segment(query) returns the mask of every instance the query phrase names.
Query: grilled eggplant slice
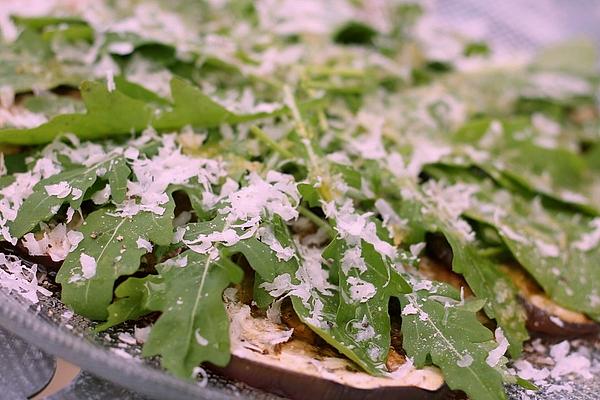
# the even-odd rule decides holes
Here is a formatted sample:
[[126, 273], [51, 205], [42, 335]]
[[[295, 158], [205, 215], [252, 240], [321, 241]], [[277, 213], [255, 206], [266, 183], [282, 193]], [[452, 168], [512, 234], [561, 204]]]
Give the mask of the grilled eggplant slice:
[[531, 331], [542, 333], [555, 336], [577, 336], [593, 334], [600, 332], [600, 326], [585, 315], [565, 308], [552, 301], [532, 279], [518, 266], [505, 266], [503, 269], [511, 278], [519, 290], [519, 295], [523, 303], [527, 313], [527, 328]]
[[445, 384], [441, 373], [436, 367], [428, 367], [418, 370], [408, 363], [404, 357], [391, 349], [387, 367], [392, 371], [388, 377], [373, 377], [359, 370], [353, 363], [330, 348], [319, 343], [313, 343], [303, 335], [295, 335], [292, 329], [261, 316], [253, 316], [249, 306], [239, 302], [228, 302], [227, 307], [231, 324], [232, 360], [226, 368], [214, 368], [221, 374], [267, 391], [294, 399], [316, 398], [321, 399], [394, 399], [403, 398], [432, 400], [446, 398], [450, 391]]

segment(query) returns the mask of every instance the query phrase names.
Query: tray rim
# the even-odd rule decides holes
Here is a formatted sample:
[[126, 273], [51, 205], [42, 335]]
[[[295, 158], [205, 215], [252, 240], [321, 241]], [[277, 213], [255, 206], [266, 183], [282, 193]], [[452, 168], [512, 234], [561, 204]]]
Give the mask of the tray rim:
[[124, 358], [99, 345], [93, 343], [43, 319], [31, 312], [30, 308], [19, 302], [4, 290], [0, 290], [0, 326], [32, 345], [56, 357], [62, 358], [78, 366], [82, 369], [94, 375], [153, 399], [185, 400], [190, 399], [229, 400], [237, 397], [212, 387], [203, 387], [183, 380], [171, 375], [164, 371], [148, 366], [140, 360]]

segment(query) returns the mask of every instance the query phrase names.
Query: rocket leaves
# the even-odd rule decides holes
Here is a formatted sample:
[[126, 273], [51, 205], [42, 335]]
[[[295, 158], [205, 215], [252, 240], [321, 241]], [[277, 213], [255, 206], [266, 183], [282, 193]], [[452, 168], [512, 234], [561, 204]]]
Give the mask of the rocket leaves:
[[[98, 326], [96, 330], [103, 330], [130, 319], [136, 319], [153, 311], [163, 312], [152, 328], [148, 339], [143, 348], [143, 356], [161, 355], [162, 365], [173, 374], [186, 379], [192, 378], [194, 368], [206, 361], [224, 367], [229, 360], [229, 322], [222, 299], [223, 290], [231, 283], [240, 283], [243, 274], [240, 268], [227, 259], [212, 260], [207, 256], [188, 250], [164, 263], [157, 265], [158, 275], [149, 275], [143, 278], [130, 278], [121, 284], [115, 291], [117, 299], [109, 308], [109, 318], [107, 322]], [[181, 267], [175, 264], [185, 261], [185, 266]]]
[[[142, 355], [161, 358], [164, 369], [181, 378], [193, 378], [203, 361], [223, 366], [230, 360], [229, 323], [222, 296], [228, 286], [241, 284], [243, 303], [268, 309], [267, 317], [274, 321], [283, 299], [289, 300], [300, 320], [359, 369], [373, 375], [388, 376], [392, 324], [401, 323], [403, 350], [395, 340], [394, 348], [419, 368], [430, 363], [440, 368], [449, 387], [464, 391], [472, 399], [504, 399], [503, 384], [519, 381], [504, 367], [503, 351], [517, 358], [528, 335], [518, 290], [505, 273], [504, 261], [521, 265], [553, 301], [600, 321], [600, 278], [595, 264], [600, 255], [598, 110], [595, 98], [599, 83], [590, 46], [582, 43], [544, 52], [532, 65], [503, 66], [465, 58], [473, 46], [463, 37], [464, 52], [440, 63], [407, 26], [383, 29], [369, 46], [346, 46], [335, 31], [311, 32], [277, 16], [231, 2], [195, 7], [162, 7], [146, 4], [71, 10], [70, 17], [44, 16], [11, 18], [0, 44], [0, 236], [33, 256], [65, 259], [55, 280], [62, 286], [62, 302], [84, 317], [100, 321], [97, 333], [129, 320], [154, 321]], [[453, 272], [436, 273], [426, 258], [440, 249]], [[367, 2], [347, 1], [343, 19], [367, 15]], [[390, 3], [380, 21], [405, 13]], [[468, 286], [466, 298], [442, 281]], [[438, 249], [429, 239], [443, 237], [449, 246]], [[498, 325], [495, 339], [487, 323]], [[483, 313], [493, 320], [480, 323]]]
[[110, 90], [105, 83], [94, 81], [86, 81], [81, 84], [80, 91], [87, 110], [85, 114], [64, 114], [56, 116], [46, 123], [34, 128], [26, 129], [0, 129], [0, 143], [23, 144], [46, 144], [61, 135], [72, 133], [83, 139], [95, 139], [118, 135], [123, 135], [141, 131], [151, 125], [159, 131], [175, 130], [190, 125], [200, 128], [217, 127], [222, 124], [233, 124], [263, 118], [283, 111], [283, 108], [270, 113], [261, 112], [248, 114], [234, 114], [205, 95], [196, 87], [180, 78], [172, 78], [171, 83], [171, 93], [174, 103], [167, 105], [157, 105], [155, 99], [150, 100], [147, 95], [139, 97], [140, 90], [136, 90], [134, 98], [131, 89], [135, 85], [130, 83], [122, 90], [117, 86], [115, 90]]
[[[388, 305], [390, 297], [407, 292], [411, 289], [404, 280], [382, 257], [370, 243], [361, 242], [361, 256], [368, 268], [362, 272], [356, 267], [344, 272], [341, 262], [345, 254], [349, 250], [345, 242], [336, 238], [326, 249], [323, 256], [332, 263], [331, 270], [337, 273], [339, 285], [339, 300], [334, 325], [338, 327], [339, 332], [332, 331], [333, 338], [340, 341], [346, 346], [354, 348], [354, 352], [363, 360], [368, 360], [369, 364], [381, 371], [384, 367], [390, 343], [390, 318], [388, 312]], [[372, 284], [375, 292], [356, 301], [354, 292]]]
[[478, 200], [469, 211], [468, 215], [495, 227], [502, 239], [519, 262], [534, 278], [551, 298], [565, 307], [585, 313], [596, 320], [600, 319], [600, 275], [596, 267], [600, 251], [598, 240], [600, 228], [599, 219], [573, 213], [566, 210], [554, 207], [539, 200], [524, 197], [494, 188], [489, 182], [485, 189], [478, 193]]
[[[349, 300], [347, 281], [340, 271], [339, 266], [329, 266], [336, 273], [341, 284], [339, 291], [326, 279], [327, 273], [323, 268], [324, 261], [318, 249], [303, 249], [298, 256], [287, 261], [280, 261], [267, 245], [251, 237], [227, 249], [231, 252], [241, 252], [256, 272], [265, 282], [274, 284], [283, 275], [287, 275], [291, 284], [282, 292], [290, 296], [295, 310], [299, 317], [328, 343], [355, 362], [369, 373], [380, 374], [384, 371], [390, 340], [390, 325], [387, 307], [390, 296], [404, 293], [410, 290], [403, 278], [389, 265], [383, 262], [380, 255], [368, 243], [363, 243], [362, 255], [370, 270], [368, 276], [361, 276], [367, 284], [376, 286], [376, 291], [371, 298], [363, 302]], [[342, 240], [334, 240], [324, 252], [323, 256], [338, 264], [343, 254]], [[274, 230], [277, 238], [284, 246], [293, 244], [286, 227], [279, 224]]]
[[[10, 225], [10, 229], [16, 237], [20, 237], [33, 229], [39, 222], [47, 220], [54, 215], [62, 204], [68, 202], [73, 209], [78, 209], [85, 198], [86, 193], [102, 174], [109, 182], [112, 198], [118, 203], [124, 200], [126, 192], [126, 183], [131, 171], [122, 154], [115, 154], [107, 156], [107, 158], [88, 167], [84, 166], [79, 166], [54, 175], [37, 183], [33, 189], [33, 193], [25, 200], [16, 218]], [[49, 193], [52, 187], [62, 188], [65, 193], [53, 194]]]
[[57, 137], [71, 132], [83, 139], [95, 139], [141, 131], [147, 127], [153, 116], [153, 110], [147, 103], [130, 97], [118, 90], [109, 91], [105, 84], [100, 82], [84, 81], [80, 87], [81, 96], [86, 107], [86, 113], [66, 114], [58, 115], [38, 127], [27, 129], [6, 129], [0, 130], [0, 142], [18, 144], [41, 144], [50, 142]]
[[187, 258], [187, 265], [183, 267], [163, 264], [156, 266], [164, 285], [164, 298], [158, 310], [163, 312], [161, 316], [153, 327], [143, 350], [143, 356], [161, 355], [162, 365], [173, 374], [185, 378], [192, 377], [193, 369], [206, 360], [218, 366], [225, 366], [229, 360], [229, 323], [222, 297], [223, 290], [231, 283], [240, 283], [242, 276], [242, 269], [225, 259], [213, 261], [207, 256], [190, 251], [186, 251], [179, 256]]
[[50, 44], [43, 39], [41, 34], [31, 29], [24, 29], [14, 43], [8, 44], [0, 42], [0, 57], [3, 61], [0, 65], [0, 87], [9, 86], [16, 93], [26, 92], [33, 89], [40, 90], [50, 89], [60, 85], [76, 85], [91, 73], [90, 69], [82, 65], [64, 62], [58, 59], [52, 52]]
[[[426, 290], [420, 290], [400, 297], [403, 313], [402, 334], [403, 332], [403, 346], [409, 356], [413, 358], [417, 367], [425, 365], [427, 358], [431, 357], [433, 364], [441, 368], [446, 382], [450, 388], [464, 391], [469, 397], [484, 400], [505, 399], [502, 376], [499, 371], [489, 365], [486, 361], [489, 351], [494, 345], [492, 333], [478, 321], [474, 312], [459, 304], [445, 305]], [[437, 296], [450, 294], [435, 291]]]
[[464, 215], [493, 227], [516, 259], [525, 268], [552, 299], [567, 308], [585, 313], [597, 320], [600, 316], [600, 303], [597, 299], [600, 289], [600, 277], [595, 267], [597, 258], [600, 253], [600, 224], [599, 219], [575, 212], [538, 197], [533, 197], [527, 192], [512, 192], [499, 187], [489, 179], [482, 179], [462, 169], [447, 169], [438, 173], [438, 178], [457, 184], [475, 184], [479, 188]]
[[[503, 329], [509, 341], [511, 354], [517, 357], [521, 352], [523, 342], [529, 337], [525, 325], [525, 315], [524, 310], [518, 299], [517, 289], [507, 276], [501, 271], [497, 262], [482, 254], [480, 246], [474, 240], [466, 240], [465, 236], [471, 228], [466, 221], [462, 220], [462, 224], [456, 224], [460, 219], [460, 215], [452, 216], [445, 214], [446, 210], [438, 205], [451, 202], [451, 198], [444, 198], [452, 193], [440, 194], [439, 198], [433, 198], [419, 188], [415, 188], [411, 198], [403, 199], [397, 207], [400, 216], [409, 220], [430, 232], [439, 232], [443, 234], [450, 245], [453, 253], [452, 264], [452, 271], [463, 275], [469, 286], [477, 297], [486, 301], [484, 309], [489, 318], [494, 318]], [[466, 186], [458, 189], [467, 191], [470, 189]]]
[[454, 134], [453, 139], [460, 143], [467, 143], [489, 152], [488, 156], [470, 160], [495, 179], [501, 182], [506, 179], [513, 184], [565, 203], [574, 205], [590, 213], [598, 214], [600, 210], [595, 189], [600, 184], [600, 180], [588, 167], [584, 158], [572, 149], [577, 146], [572, 134], [567, 134], [561, 126], [544, 116], [538, 115], [532, 117], [538, 126], [521, 117], [501, 121], [484, 118], [470, 121]]
[[453, 252], [453, 258], [452, 267], [455, 272], [462, 274], [472, 290], [478, 298], [486, 300], [484, 309], [488, 317], [495, 319], [504, 332], [510, 344], [509, 350], [511, 355], [516, 358], [522, 353], [522, 345], [529, 337], [525, 324], [526, 320], [525, 312], [518, 298], [518, 293], [516, 288], [509, 278], [500, 269], [498, 263], [480, 253], [481, 249], [474, 245], [464, 245], [451, 235], [445, 234]]
[[[107, 318], [107, 307], [112, 302], [114, 283], [120, 276], [133, 274], [139, 269], [141, 256], [149, 251], [137, 243], [140, 238], [158, 245], [168, 245], [172, 238], [172, 224], [174, 205], [172, 198], [165, 206], [165, 213], [160, 216], [150, 212], [143, 211], [131, 217], [123, 217], [116, 214], [113, 208], [103, 208], [90, 214], [80, 229], [83, 239], [75, 250], [67, 256], [55, 280], [62, 285], [62, 300], [80, 314], [92, 319], [102, 320]], [[83, 258], [92, 256], [95, 267], [94, 273], [86, 273]]]
[[130, 277], [115, 289], [116, 300], [108, 307], [108, 316], [106, 321], [96, 327], [96, 331], [103, 331], [109, 328], [129, 320], [135, 320], [153, 311], [158, 311], [164, 302], [165, 285], [161, 276], [155, 275], [148, 275], [143, 278]]

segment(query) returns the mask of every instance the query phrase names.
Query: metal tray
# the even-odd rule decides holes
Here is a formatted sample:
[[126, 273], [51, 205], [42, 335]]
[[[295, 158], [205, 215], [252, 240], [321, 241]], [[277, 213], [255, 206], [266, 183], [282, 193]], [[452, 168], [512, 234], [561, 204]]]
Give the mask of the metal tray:
[[[55, 297], [40, 297], [40, 302], [34, 305], [14, 294], [10, 294], [0, 288], [0, 326], [27, 342], [49, 354], [59, 357], [79, 366], [85, 371], [152, 399], [205, 399], [209, 400], [238, 399], [274, 400], [280, 397], [257, 390], [241, 383], [232, 381], [208, 371], [209, 379], [206, 387], [179, 379], [170, 375], [160, 368], [157, 359], [141, 359], [141, 346], [130, 345], [123, 349], [123, 343], [117, 339], [118, 332], [133, 332], [133, 325], [128, 325], [100, 334], [94, 334], [91, 329], [92, 324], [89, 320], [76, 315], [67, 319], [64, 314], [70, 311]], [[0, 398], [4, 398], [0, 392]]]
[[[127, 323], [109, 330], [105, 333], [95, 334], [92, 330], [92, 322], [80, 316], [65, 317], [71, 313], [60, 301], [57, 296], [47, 297], [40, 296], [40, 302], [34, 305], [14, 294], [9, 294], [0, 288], [0, 326], [25, 341], [49, 354], [62, 358], [79, 366], [85, 371], [148, 398], [159, 399], [236, 399], [275, 400], [283, 398], [228, 379], [208, 371], [208, 383], [205, 387], [179, 379], [162, 370], [157, 359], [142, 359], [140, 345], [126, 345], [117, 338], [119, 333], [133, 333], [134, 325]], [[568, 391], [542, 391], [534, 393], [526, 393], [523, 389], [513, 386], [507, 387], [510, 399], [553, 400], [566, 399], [587, 400], [598, 399], [600, 395], [600, 376], [585, 380], [576, 378], [568, 381], [572, 389]], [[585, 339], [586, 347], [592, 349], [592, 364], [600, 369], [600, 341], [598, 337]], [[540, 362], [536, 355], [530, 354], [525, 357], [535, 364]], [[556, 342], [556, 339], [547, 338], [544, 343]], [[57, 287], [49, 287], [56, 292]], [[0, 392], [0, 398], [6, 398]], [[88, 374], [82, 378], [88, 379]]]

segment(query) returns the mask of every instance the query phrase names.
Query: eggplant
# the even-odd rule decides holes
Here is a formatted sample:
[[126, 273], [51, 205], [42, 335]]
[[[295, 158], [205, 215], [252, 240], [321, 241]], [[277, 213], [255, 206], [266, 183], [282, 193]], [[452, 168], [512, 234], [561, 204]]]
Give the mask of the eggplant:
[[[512, 265], [504, 264], [502, 268], [503, 272], [509, 276], [519, 291], [519, 298], [525, 309], [527, 316], [526, 324], [529, 331], [555, 336], [567, 337], [594, 334], [600, 332], [600, 326], [585, 315], [565, 308], [552, 301], [520, 265], [513, 263]], [[441, 281], [448, 283], [456, 288], [465, 287], [465, 296], [469, 298], [472, 294], [462, 276], [451, 272], [452, 251], [446, 240], [440, 235], [429, 235], [427, 245], [429, 257], [423, 257], [419, 266], [419, 271], [429, 279]]]
[[230, 318], [232, 349], [232, 359], [225, 368], [210, 366], [210, 368], [227, 377], [266, 391], [293, 399], [303, 399], [312, 398], [337, 400], [370, 399], [382, 400], [404, 398], [430, 400], [447, 398], [451, 391], [445, 384], [441, 372], [435, 366], [418, 369], [407, 363], [404, 356], [391, 349], [387, 365], [391, 372], [389, 376], [372, 376], [362, 371], [349, 360], [324, 343], [314, 343], [309, 336], [294, 334], [298, 327], [292, 328], [260, 316], [253, 316], [249, 306], [239, 302], [227, 302], [227, 308]]
[[504, 266], [503, 270], [511, 279], [517, 287], [519, 291], [519, 297], [527, 313], [527, 326], [528, 330], [554, 336], [578, 336], [594, 334], [600, 332], [600, 326], [584, 314], [565, 308], [552, 301], [526, 272], [519, 266]]

